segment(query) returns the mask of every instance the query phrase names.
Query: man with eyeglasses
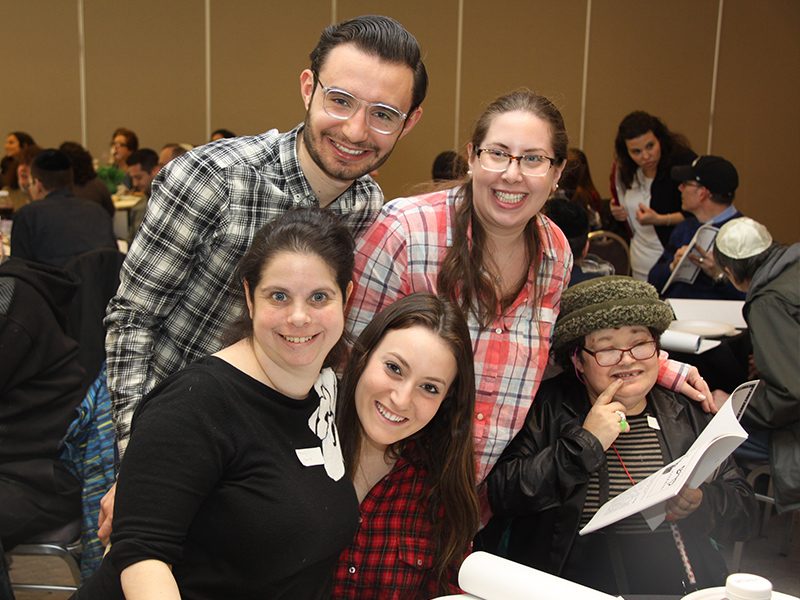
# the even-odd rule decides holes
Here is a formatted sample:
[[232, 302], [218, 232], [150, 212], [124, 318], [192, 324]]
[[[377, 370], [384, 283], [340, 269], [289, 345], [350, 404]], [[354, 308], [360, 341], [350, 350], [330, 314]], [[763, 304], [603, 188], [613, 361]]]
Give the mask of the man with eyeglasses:
[[[732, 205], [738, 184], [738, 174], [734, 166], [724, 158], [716, 156], [700, 156], [689, 165], [673, 166], [671, 173], [672, 179], [680, 183], [683, 210], [693, 215], [676, 226], [670, 237], [669, 244], [658, 261], [649, 272], [648, 282], [658, 289], [663, 297], [676, 298], [744, 300], [744, 294], [740, 292], [729, 282], [724, 273], [715, 263], [712, 255], [701, 247], [689, 248], [695, 234], [704, 224], [718, 228], [732, 219], [744, 216]], [[662, 290], [681, 259], [688, 252], [687, 259], [701, 269], [693, 282], [677, 281], [670, 284], [669, 288]]]
[[106, 321], [107, 329], [108, 376], [120, 452], [126, 448], [132, 414], [142, 397], [162, 379], [195, 359], [221, 349], [220, 334], [239, 308], [231, 297], [230, 285], [235, 265], [248, 248], [256, 231], [266, 222], [292, 208], [320, 206], [337, 212], [356, 236], [374, 221], [384, 201], [379, 185], [366, 175], [387, 161], [396, 143], [414, 127], [422, 113], [420, 106], [427, 92], [427, 75], [416, 39], [394, 20], [383, 16], [364, 16], [326, 28], [311, 56], [311, 67], [301, 72], [301, 95], [307, 111], [304, 122], [286, 134], [272, 130], [257, 136], [224, 139], [195, 149], [167, 164], [154, 179], [148, 211], [123, 267], [120, 289], [109, 305]]

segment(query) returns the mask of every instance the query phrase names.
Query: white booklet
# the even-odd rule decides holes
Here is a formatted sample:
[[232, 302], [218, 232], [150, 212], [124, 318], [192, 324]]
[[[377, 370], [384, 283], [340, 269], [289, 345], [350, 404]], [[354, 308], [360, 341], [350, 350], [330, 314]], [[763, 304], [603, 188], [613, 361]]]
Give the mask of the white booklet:
[[471, 554], [465, 559], [459, 570], [459, 586], [467, 593], [440, 597], [433, 600], [457, 599], [468, 600], [538, 600], [613, 600], [619, 598], [485, 552], [479, 551]]
[[688, 249], [683, 255], [670, 276], [660, 293], [663, 295], [672, 283], [679, 282], [684, 282], [693, 284], [700, 271], [700, 267], [696, 265], [689, 260], [690, 254], [700, 258], [700, 253], [697, 251], [696, 246], [700, 247], [706, 252], [710, 251], [719, 229], [710, 224], [706, 224], [699, 228], [688, 245]]
[[717, 467], [749, 436], [738, 422], [758, 386], [760, 380], [754, 380], [742, 384], [735, 390], [685, 454], [604, 504], [590, 521], [579, 533], [583, 536], [641, 511], [651, 529], [658, 527], [665, 518], [665, 502], [680, 492], [685, 484], [694, 489], [712, 476]]

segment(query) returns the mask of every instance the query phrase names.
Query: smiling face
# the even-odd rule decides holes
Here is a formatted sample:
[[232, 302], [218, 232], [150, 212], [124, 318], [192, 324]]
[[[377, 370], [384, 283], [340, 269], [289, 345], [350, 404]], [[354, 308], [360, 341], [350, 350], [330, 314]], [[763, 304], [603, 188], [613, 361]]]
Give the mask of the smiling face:
[[256, 357], [265, 373], [277, 368], [285, 374], [318, 373], [327, 355], [342, 335], [344, 324], [344, 304], [346, 299], [337, 283], [335, 273], [325, 261], [315, 255], [285, 251], [276, 254], [263, 270], [256, 289], [251, 291], [245, 281], [246, 298], [253, 325], [252, 341]]
[[5, 144], [5, 151], [6, 155], [10, 157], [18, 154], [21, 149], [20, 144], [17, 138], [14, 134], [8, 134]]
[[[625, 404], [627, 414], [638, 414], [644, 409], [646, 402], [646, 395], [656, 383], [658, 372], [658, 354], [643, 360], [634, 359], [628, 351], [624, 353], [620, 362], [616, 365], [602, 368], [591, 355], [579, 350], [576, 366], [585, 381], [590, 400], [592, 404], [602, 392], [617, 379], [621, 379], [625, 382], [613, 399]], [[611, 348], [624, 349], [653, 339], [649, 329], [643, 326], [624, 326], [617, 329], [605, 329], [594, 332], [586, 336], [584, 346], [589, 350], [595, 352]]]
[[661, 158], [661, 147], [657, 137], [653, 134], [652, 130], [636, 138], [625, 140], [626, 147], [631, 158], [643, 171], [647, 177], [653, 177], [657, 171], [658, 164]]
[[[472, 183], [475, 213], [488, 232], [506, 233], [510, 230], [523, 230], [526, 225], [541, 209], [555, 187], [564, 166], [552, 166], [544, 177], [523, 176], [520, 171], [518, 162], [512, 160], [505, 172], [494, 172], [483, 169], [475, 152], [476, 148], [471, 143], [468, 147], [470, 169], [473, 174]], [[501, 150], [515, 156], [526, 155], [543, 155], [554, 157], [551, 128], [547, 122], [529, 112], [519, 111], [509, 111], [495, 117], [478, 147]]]
[[353, 44], [345, 43], [332, 49], [318, 74], [321, 84], [315, 85], [313, 73], [307, 69], [301, 74], [301, 91], [307, 110], [302, 139], [305, 152], [323, 174], [340, 181], [351, 181], [379, 168], [389, 157], [397, 141], [412, 129], [421, 114], [421, 109], [416, 109], [397, 132], [387, 135], [371, 130], [367, 124], [365, 106], [361, 105], [353, 116], [343, 121], [327, 114], [323, 107], [324, 94], [321, 85], [346, 91], [362, 100], [385, 104], [405, 113], [409, 112], [412, 99], [413, 73], [409, 66], [387, 62], [359, 50]]
[[152, 173], [143, 169], [141, 164], [137, 163], [129, 166], [128, 170], [133, 186], [139, 191], [148, 196], [150, 195], [152, 182], [157, 172], [154, 168]]
[[388, 331], [370, 356], [356, 387], [355, 394], [356, 410], [364, 432], [365, 443], [382, 452], [389, 446], [408, 437], [424, 428], [435, 416], [457, 374], [456, 359], [447, 344], [437, 335], [426, 327], [418, 326]]

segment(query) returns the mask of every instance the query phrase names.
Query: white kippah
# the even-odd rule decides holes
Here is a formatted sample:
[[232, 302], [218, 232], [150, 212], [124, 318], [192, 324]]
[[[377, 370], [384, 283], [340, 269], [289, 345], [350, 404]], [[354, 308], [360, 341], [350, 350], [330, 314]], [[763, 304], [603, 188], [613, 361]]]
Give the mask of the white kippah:
[[730, 258], [739, 259], [749, 258], [757, 255], [769, 248], [774, 240], [766, 228], [761, 224], [748, 217], [741, 217], [730, 221], [721, 227], [716, 238], [716, 248]]

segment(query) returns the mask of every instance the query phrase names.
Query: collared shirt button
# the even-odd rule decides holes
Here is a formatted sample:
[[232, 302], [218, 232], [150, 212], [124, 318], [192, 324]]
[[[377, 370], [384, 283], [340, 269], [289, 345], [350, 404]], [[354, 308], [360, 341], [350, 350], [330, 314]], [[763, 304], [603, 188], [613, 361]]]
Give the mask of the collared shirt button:
[[420, 566], [422, 566], [423, 562], [422, 559], [418, 559], [417, 561], [417, 565]]
[[360, 525], [362, 522], [363, 524], [363, 517], [359, 517], [358, 521]]
[[478, 413], [477, 415], [477, 419], [479, 420], [483, 420], [484, 419], [484, 415], [482, 413]]
[[356, 570], [357, 569], [353, 566], [351, 566], [350, 568], [349, 566], [348, 572], [351, 574], [355, 574]]
[[502, 328], [499, 328], [499, 327], [495, 329], [495, 332], [498, 334], [502, 334], [503, 332]]

